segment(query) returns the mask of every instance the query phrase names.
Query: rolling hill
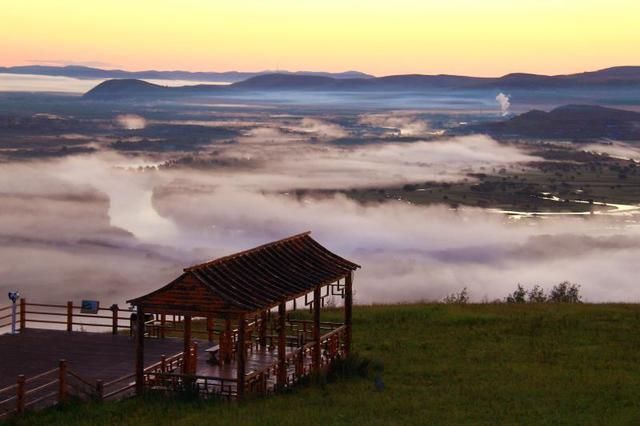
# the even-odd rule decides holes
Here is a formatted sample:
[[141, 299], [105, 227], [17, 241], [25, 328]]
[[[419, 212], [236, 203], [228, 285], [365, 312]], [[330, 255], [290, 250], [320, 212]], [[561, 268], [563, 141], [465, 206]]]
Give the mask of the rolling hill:
[[554, 109], [548, 112], [537, 110], [532, 110], [502, 122], [495, 122], [472, 127], [468, 130], [475, 132], [484, 132], [495, 136], [520, 137], [529, 137], [551, 139], [572, 139], [577, 140], [599, 138], [607, 138], [623, 140], [640, 140], [640, 113], [631, 111], [592, 105], [566, 105]]

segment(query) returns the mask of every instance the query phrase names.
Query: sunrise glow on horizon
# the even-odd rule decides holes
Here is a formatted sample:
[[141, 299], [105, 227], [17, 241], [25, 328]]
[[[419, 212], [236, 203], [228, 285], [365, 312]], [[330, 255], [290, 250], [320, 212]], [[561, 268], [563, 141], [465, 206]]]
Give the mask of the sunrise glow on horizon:
[[257, 1], [150, 0], [97, 2], [72, 0], [46, 1], [27, 0], [4, 5], [0, 22], [0, 66], [39, 64], [55, 65], [80, 64], [105, 68], [211, 71], [256, 71], [264, 69], [334, 71], [357, 70], [377, 75], [409, 73], [493, 76], [514, 72], [557, 74], [594, 70], [617, 65], [639, 65], [638, 50], [640, 43], [640, 3], [636, 0], [525, 0], [515, 1], [493, 0], [481, 1], [461, 0], [437, 1], [397, 0], [393, 2], [350, 0], [313, 2], [297, 0]]

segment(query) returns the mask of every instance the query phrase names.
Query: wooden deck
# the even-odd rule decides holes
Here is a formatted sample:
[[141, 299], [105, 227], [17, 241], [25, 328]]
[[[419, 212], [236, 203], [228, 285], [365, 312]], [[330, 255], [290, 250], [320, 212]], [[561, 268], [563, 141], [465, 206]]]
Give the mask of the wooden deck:
[[[17, 375], [22, 374], [29, 377], [56, 367], [60, 359], [66, 359], [70, 368], [87, 380], [101, 379], [107, 381], [133, 373], [135, 369], [135, 340], [127, 335], [113, 335], [109, 333], [79, 332], [70, 332], [57, 330], [27, 329], [18, 335], [0, 334], [0, 388], [15, 383]], [[178, 339], [145, 339], [145, 365], [150, 365], [159, 361], [162, 354], [169, 356], [182, 351], [182, 341]]]
[[[60, 359], [66, 359], [70, 368], [87, 380], [93, 381], [99, 379], [106, 382], [135, 372], [135, 340], [127, 335], [113, 335], [109, 333], [79, 332], [70, 332], [58, 330], [27, 329], [22, 333], [16, 335], [0, 334], [0, 388], [15, 383], [17, 375], [22, 374], [28, 377], [33, 376], [56, 367]], [[236, 363], [213, 365], [207, 362], [208, 354], [204, 351], [213, 344], [202, 340], [197, 340], [199, 344], [197, 374], [203, 376], [219, 377], [229, 379], [236, 379]], [[164, 339], [145, 339], [145, 367], [157, 363], [162, 355], [170, 356], [182, 351], [182, 339], [174, 338]], [[248, 352], [246, 368], [247, 374], [271, 366], [277, 359], [277, 350], [255, 349]], [[287, 347], [287, 354], [292, 350]]]

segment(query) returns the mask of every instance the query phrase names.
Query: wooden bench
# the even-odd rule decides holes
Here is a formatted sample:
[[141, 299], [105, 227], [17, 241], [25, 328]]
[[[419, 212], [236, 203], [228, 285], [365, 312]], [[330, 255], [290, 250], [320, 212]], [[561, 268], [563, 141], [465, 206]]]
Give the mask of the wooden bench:
[[209, 355], [209, 359], [208, 362], [212, 364], [218, 365], [220, 363], [219, 358], [220, 346], [221, 345], [217, 344], [205, 350]]

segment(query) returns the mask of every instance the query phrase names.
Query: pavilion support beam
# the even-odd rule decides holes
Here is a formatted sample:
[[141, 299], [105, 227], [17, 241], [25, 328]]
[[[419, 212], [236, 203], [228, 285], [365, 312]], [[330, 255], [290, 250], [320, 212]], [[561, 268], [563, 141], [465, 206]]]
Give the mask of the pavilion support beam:
[[215, 325], [214, 318], [210, 316], [208, 316], [206, 321], [208, 340], [209, 343], [212, 343], [214, 338], [214, 333]]
[[191, 370], [191, 359], [190, 355], [191, 343], [191, 336], [192, 332], [191, 328], [192, 318], [193, 317], [185, 315], [184, 318], [184, 323], [183, 346], [183, 374], [190, 374]]
[[280, 390], [285, 388], [287, 372], [286, 369], [286, 302], [281, 302], [278, 307], [278, 363], [277, 386]]
[[224, 363], [230, 363], [232, 358], [233, 353], [232, 342], [232, 335], [233, 333], [231, 325], [231, 321], [228, 317], [225, 320], [225, 329], [224, 334], [223, 345], [221, 345], [221, 349], [224, 348], [223, 353], [223, 359]]
[[144, 336], [145, 330], [144, 311], [141, 305], [137, 305], [136, 322], [136, 333], [135, 337], [136, 341], [136, 365], [135, 363], [136, 378], [135, 387], [137, 395], [141, 395], [144, 390]]
[[246, 344], [245, 340], [246, 330], [246, 320], [244, 314], [240, 316], [238, 326], [238, 335], [236, 359], [237, 363], [237, 399], [241, 401], [244, 397], [245, 387], [246, 354]]
[[266, 348], [266, 344], [267, 338], [266, 340], [267, 330], [268, 320], [267, 315], [267, 311], [263, 310], [260, 314], [259, 340], [259, 344], [262, 349]]
[[321, 299], [321, 291], [320, 286], [316, 286], [314, 290], [313, 311], [313, 333], [314, 347], [312, 364], [313, 366], [313, 371], [315, 374], [319, 374], [321, 369], [321, 355], [320, 332], [320, 321]]
[[353, 295], [353, 272], [351, 272], [346, 276], [345, 283], [344, 315], [345, 332], [344, 347], [345, 355], [347, 356], [351, 353], [352, 339], [352, 317]]

